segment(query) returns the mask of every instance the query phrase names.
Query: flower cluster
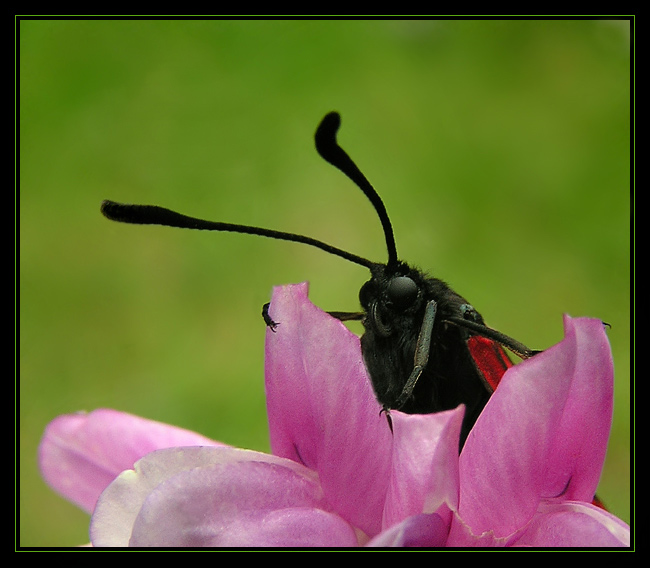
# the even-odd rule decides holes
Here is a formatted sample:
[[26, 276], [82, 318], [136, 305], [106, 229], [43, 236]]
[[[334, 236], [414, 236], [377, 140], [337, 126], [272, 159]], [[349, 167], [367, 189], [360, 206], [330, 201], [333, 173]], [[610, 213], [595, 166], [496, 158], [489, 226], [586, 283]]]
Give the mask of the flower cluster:
[[430, 415], [409, 415], [392, 411], [392, 433], [377, 401], [363, 365], [358, 338], [345, 327], [309, 302], [306, 284], [275, 288], [269, 314], [279, 323], [276, 332], [266, 332], [266, 391], [272, 455], [234, 448], [181, 429], [108, 409], [58, 417], [48, 426], [39, 449], [42, 473], [53, 488], [91, 514], [90, 534], [92, 546], [352, 547], [359, 546], [495, 547], [500, 546], [629, 546], [629, 526], [592, 503], [603, 464], [612, 416], [613, 366], [607, 338], [600, 320], [565, 318], [565, 340], [508, 371], [474, 426], [459, 457], [458, 444], [464, 407]]

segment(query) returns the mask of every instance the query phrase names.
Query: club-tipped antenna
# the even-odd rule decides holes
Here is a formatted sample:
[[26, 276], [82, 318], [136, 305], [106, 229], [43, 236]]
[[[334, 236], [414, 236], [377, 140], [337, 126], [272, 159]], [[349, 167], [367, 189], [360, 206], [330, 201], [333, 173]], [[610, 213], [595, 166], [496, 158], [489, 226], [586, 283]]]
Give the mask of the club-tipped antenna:
[[123, 204], [108, 200], [104, 200], [101, 206], [101, 213], [110, 220], [132, 224], [149, 224], [191, 229], [242, 233], [307, 244], [368, 268], [373, 268], [377, 264], [366, 259], [307, 236], [244, 225], [221, 222], [215, 222], [187, 216], [159, 206], [150, 205]]
[[371, 202], [379, 217], [383, 228], [388, 254], [388, 266], [394, 266], [398, 261], [395, 240], [391, 224], [384, 204], [377, 192], [346, 152], [338, 144], [336, 135], [341, 123], [340, 115], [336, 112], [330, 112], [324, 117], [316, 131], [315, 138], [316, 148], [321, 157], [340, 170], [348, 177], [361, 189]]

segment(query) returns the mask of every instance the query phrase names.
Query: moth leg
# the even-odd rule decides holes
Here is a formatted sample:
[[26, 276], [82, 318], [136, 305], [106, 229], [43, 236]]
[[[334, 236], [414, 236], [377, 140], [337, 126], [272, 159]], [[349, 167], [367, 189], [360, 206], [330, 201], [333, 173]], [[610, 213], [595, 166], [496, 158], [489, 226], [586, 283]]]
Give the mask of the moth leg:
[[364, 316], [364, 312], [347, 312], [329, 311], [328, 314], [333, 317], [342, 321], [361, 320]]
[[393, 433], [393, 426], [392, 419], [390, 414], [390, 410], [385, 404], [380, 412], [380, 416], [382, 413], [386, 415], [387, 422], [390, 430], [391, 434]]
[[263, 304], [262, 312], [262, 316], [266, 324], [271, 330], [274, 334], [278, 325], [281, 325], [277, 322], [276, 322], [270, 317], [269, 312], [270, 303]]
[[428, 362], [433, 328], [437, 311], [437, 304], [434, 300], [430, 300], [427, 304], [414, 355], [414, 367], [399, 397], [396, 402], [396, 409], [401, 408], [411, 396], [417, 382], [424, 370]]

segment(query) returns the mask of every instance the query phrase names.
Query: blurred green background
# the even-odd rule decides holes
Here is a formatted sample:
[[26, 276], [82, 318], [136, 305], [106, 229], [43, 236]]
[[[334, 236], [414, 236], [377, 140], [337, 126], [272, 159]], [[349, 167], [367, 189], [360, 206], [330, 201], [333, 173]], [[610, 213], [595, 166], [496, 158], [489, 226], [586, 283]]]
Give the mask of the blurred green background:
[[188, 428], [237, 446], [268, 451], [263, 369], [265, 327], [259, 313], [274, 285], [310, 280], [312, 301], [328, 310], [356, 310], [358, 290], [369, 274], [362, 268], [309, 247], [247, 236], [121, 225], [107, 221], [98, 212], [102, 199], [161, 205], [196, 216], [307, 234], [375, 261], [386, 259], [381, 227], [370, 205], [352, 183], [316, 155], [312, 136], [321, 117], [332, 109], [343, 113], [340, 141], [382, 195], [394, 225], [400, 257], [444, 279], [476, 306], [490, 325], [539, 349], [562, 339], [562, 313], [598, 317], [608, 322], [616, 369], [615, 421], [599, 494], [615, 514], [630, 521], [630, 33], [627, 21], [26, 21], [20, 21], [19, 366], [19, 546], [68, 546], [88, 542], [88, 517], [49, 489], [39, 477], [36, 449], [45, 425], [58, 414], [108, 407]]

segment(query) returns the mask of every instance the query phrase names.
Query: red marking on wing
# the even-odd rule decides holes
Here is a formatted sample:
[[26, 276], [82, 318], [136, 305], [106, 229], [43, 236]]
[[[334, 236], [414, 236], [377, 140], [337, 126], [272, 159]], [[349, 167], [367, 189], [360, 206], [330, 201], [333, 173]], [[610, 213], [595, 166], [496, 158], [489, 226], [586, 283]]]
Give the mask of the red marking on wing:
[[490, 339], [480, 336], [474, 335], [469, 338], [467, 342], [469, 350], [475, 365], [482, 376], [487, 386], [493, 391], [496, 389], [502, 377], [509, 367], [514, 365], [501, 345]]

